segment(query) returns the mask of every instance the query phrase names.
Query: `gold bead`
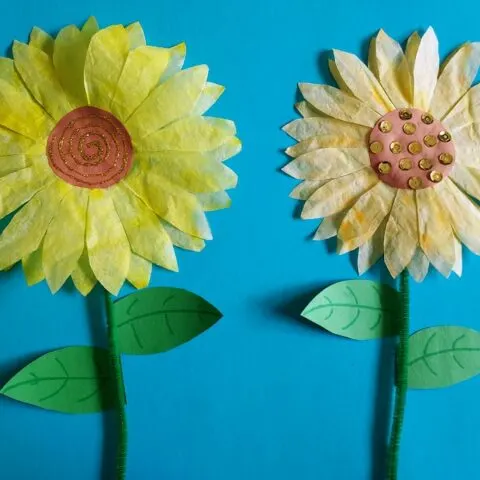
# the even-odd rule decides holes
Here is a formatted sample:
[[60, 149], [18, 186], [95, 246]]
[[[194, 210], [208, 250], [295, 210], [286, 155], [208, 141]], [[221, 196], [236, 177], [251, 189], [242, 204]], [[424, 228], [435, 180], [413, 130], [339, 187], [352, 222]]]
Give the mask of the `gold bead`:
[[412, 135], [416, 130], [416, 126], [414, 123], [408, 122], [403, 125], [403, 132], [408, 135]]
[[433, 164], [431, 160], [427, 158], [422, 158], [418, 163], [419, 168], [423, 170], [430, 170], [433, 166]]
[[409, 120], [412, 118], [412, 114], [409, 110], [403, 109], [399, 111], [399, 115], [400, 119], [405, 120]]
[[413, 155], [418, 154], [422, 151], [422, 146], [418, 141], [414, 141], [409, 144], [407, 148], [409, 152]]
[[379, 125], [379, 130], [383, 133], [387, 133], [391, 132], [392, 128], [392, 124], [390, 121], [386, 120], [382, 121], [381, 121]]
[[408, 181], [408, 185], [411, 189], [416, 190], [422, 188], [423, 184], [423, 183], [420, 177], [410, 177]]
[[445, 131], [441, 131], [438, 135], [438, 139], [442, 142], [450, 142], [451, 140], [451, 135], [449, 132]]
[[400, 143], [397, 141], [393, 141], [390, 145], [390, 150], [392, 153], [397, 154], [401, 152], [402, 151], [402, 147]]
[[421, 118], [423, 123], [427, 124], [428, 125], [432, 124], [434, 121], [434, 119], [432, 115], [428, 113], [424, 113]]
[[370, 144], [370, 151], [375, 154], [381, 153], [383, 151], [383, 147], [382, 143], [378, 142], [379, 141], [375, 141]]
[[405, 170], [410, 170], [412, 167], [413, 166], [412, 161], [410, 158], [404, 158], [399, 161], [399, 168], [402, 170], [407, 171]]
[[426, 135], [423, 140], [425, 145], [428, 147], [432, 147], [436, 145], [437, 143], [437, 138], [433, 135]]
[[433, 170], [428, 175], [430, 180], [435, 183], [442, 181], [443, 177], [442, 173], [438, 171]]
[[441, 153], [438, 158], [439, 158], [440, 163], [441, 163], [444, 165], [450, 165], [453, 161], [453, 155], [452, 155], [448, 153], [444, 152], [445, 153]]
[[392, 168], [391, 164], [388, 162], [380, 162], [377, 167], [379, 173], [382, 174], [387, 174], [391, 172]]

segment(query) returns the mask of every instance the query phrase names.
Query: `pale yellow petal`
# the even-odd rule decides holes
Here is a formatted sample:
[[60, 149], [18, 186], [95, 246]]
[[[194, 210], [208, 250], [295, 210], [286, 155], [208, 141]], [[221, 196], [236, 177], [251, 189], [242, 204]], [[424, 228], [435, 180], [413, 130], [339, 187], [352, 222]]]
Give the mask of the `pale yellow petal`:
[[196, 196], [200, 204], [204, 211], [215, 211], [228, 208], [231, 206], [232, 201], [228, 194], [224, 191], [216, 191], [218, 192], [197, 193]]
[[463, 268], [462, 249], [462, 245], [460, 241], [454, 236], [454, 241], [455, 259], [455, 263], [453, 267], [453, 271], [457, 276], [461, 277]]
[[301, 215], [303, 219], [326, 217], [344, 210], [351, 207], [361, 195], [374, 186], [379, 181], [377, 176], [371, 168], [369, 167], [330, 181], [320, 188], [306, 201]]
[[142, 46], [130, 51], [126, 60], [111, 102], [110, 109], [121, 121], [126, 121], [134, 111], [147, 97], [157, 85], [162, 74], [168, 65], [169, 57], [169, 53], [168, 49], [148, 46]]
[[131, 252], [129, 242], [117, 213], [112, 199], [107, 190], [90, 190], [86, 226], [86, 242], [90, 266], [96, 277], [103, 287], [116, 296], [125, 280], [129, 269]]
[[454, 132], [456, 166], [459, 165], [480, 169], [480, 123], [472, 123], [462, 127]]
[[337, 119], [369, 127], [373, 127], [376, 122], [380, 117], [380, 115], [363, 102], [347, 94], [336, 88], [326, 85], [320, 85], [305, 83], [301, 83], [299, 87], [305, 99], [317, 109], [325, 114]]
[[165, 82], [167, 79], [181, 71], [185, 60], [186, 52], [186, 43], [181, 43], [169, 49], [170, 56], [170, 60], [168, 65], [161, 78], [161, 82]]
[[41, 29], [37, 27], [33, 27], [30, 36], [29, 43], [30, 45], [39, 49], [46, 53], [47, 55], [52, 56], [53, 52], [54, 45], [54, 41], [52, 37], [47, 33]]
[[242, 147], [241, 141], [236, 137], [230, 137], [216, 149], [206, 152], [202, 152], [202, 155], [206, 156], [211, 159], [221, 162], [225, 161], [231, 158], [236, 155], [241, 151]]
[[51, 220], [56, 213], [59, 204], [62, 199], [73, 187], [61, 180], [56, 180], [47, 187], [38, 192], [13, 218], [0, 236], [0, 269], [5, 269], [28, 255], [38, 249], [42, 241], [48, 226]]
[[438, 41], [433, 29], [429, 27], [421, 39], [415, 58], [413, 69], [413, 106], [422, 110], [428, 111], [430, 106], [436, 85], [439, 71], [439, 62]]
[[378, 69], [376, 55], [376, 46], [375, 42], [376, 38], [372, 36], [369, 43], [368, 52], [367, 65], [370, 71], [378, 78]]
[[456, 164], [449, 177], [455, 182], [455, 184], [470, 195], [474, 197], [478, 200], [480, 200], [480, 170], [473, 168], [467, 167], [460, 164]]
[[362, 275], [369, 269], [382, 257], [384, 249], [384, 241], [387, 218], [380, 225], [372, 236], [359, 246], [357, 262], [357, 267], [359, 275]]
[[130, 49], [136, 49], [137, 47], [141, 47], [146, 45], [146, 41], [143, 29], [139, 22], [135, 22], [125, 27], [129, 38], [129, 43]]
[[344, 82], [355, 97], [362, 101], [373, 110], [383, 115], [395, 108], [382, 87], [371, 71], [367, 67], [359, 58], [352, 54], [338, 50], [334, 50], [335, 63]]
[[15, 41], [13, 47], [13, 54], [15, 66], [32, 95], [39, 104], [50, 114], [53, 119], [58, 120], [73, 109], [57, 77], [51, 58], [44, 52], [34, 47]]
[[467, 126], [480, 123], [480, 84], [477, 84], [468, 91], [452, 109], [443, 120], [443, 124], [453, 132], [455, 140], [455, 133]]
[[146, 260], [139, 256], [133, 253], [131, 253], [130, 267], [127, 275], [127, 279], [135, 288], [139, 289], [147, 287], [150, 281], [152, 266], [151, 262]]
[[168, 124], [186, 116], [192, 111], [205, 86], [208, 73], [208, 68], [205, 66], [197, 66], [179, 72], [171, 77], [166, 81], [155, 88], [145, 100], [132, 115], [126, 123], [128, 129], [134, 140], [142, 138]]
[[54, 217], [48, 226], [43, 245], [43, 268], [47, 282], [53, 294], [60, 289], [76, 267], [85, 246], [85, 228], [88, 197], [88, 189], [75, 188], [65, 196], [60, 204]]
[[443, 68], [438, 80], [430, 108], [430, 112], [437, 118], [444, 118], [457, 102], [467, 91], [470, 87], [476, 76], [480, 65], [480, 43], [467, 43], [455, 52]]
[[176, 246], [186, 250], [196, 251], [197, 252], [203, 250], [205, 246], [205, 241], [197, 237], [189, 235], [183, 232], [167, 222], [163, 220], [160, 221], [167, 232], [173, 244]]
[[317, 190], [328, 181], [322, 180], [305, 180], [295, 187], [290, 194], [290, 198], [301, 200], [306, 200]]
[[225, 90], [225, 87], [211, 82], [207, 82], [190, 115], [202, 115], [208, 111], [216, 102]]
[[324, 115], [319, 111], [317, 110], [311, 105], [307, 102], [303, 100], [295, 104], [295, 107], [300, 114], [305, 118], [318, 117]]
[[402, 108], [411, 105], [413, 98], [411, 87], [411, 80], [410, 71], [407, 59], [400, 44], [389, 36], [381, 29], [375, 39], [375, 55], [377, 70], [376, 75], [385, 91], [388, 96], [396, 108]]
[[455, 252], [453, 240], [453, 234], [448, 213], [443, 207], [439, 196], [436, 189], [432, 188], [427, 188], [416, 191], [417, 197], [417, 204], [420, 246], [427, 257], [434, 267], [447, 277], [449, 276], [455, 263]]
[[325, 217], [316, 231], [313, 238], [315, 240], [325, 240], [336, 236], [339, 228], [346, 212], [341, 211], [333, 215]]
[[[415, 61], [420, 44], [421, 38], [417, 31], [415, 32], [408, 38], [405, 53], [408, 65], [409, 65], [409, 70], [412, 76], [414, 71]], [[412, 79], [412, 83], [411, 85], [413, 94], [413, 78]]]
[[108, 110], [127, 57], [129, 49], [129, 38], [126, 30], [123, 26], [115, 25], [99, 31], [92, 37], [88, 47], [85, 60], [84, 77], [86, 92], [89, 104], [103, 109]]
[[367, 150], [364, 146], [363, 148], [327, 148], [315, 150], [300, 156], [290, 162], [282, 168], [284, 172], [293, 177], [298, 179], [319, 180], [325, 180], [340, 177], [362, 169], [370, 165], [370, 158]]
[[345, 82], [341, 75], [337, 65], [334, 60], [330, 59], [328, 61], [329, 70], [333, 78], [340, 89], [346, 93], [350, 95], [354, 96], [353, 92], [350, 89]]
[[80, 293], [84, 296], [88, 295], [97, 283], [97, 280], [91, 268], [89, 263], [87, 250], [85, 249], [83, 253], [78, 262], [76, 269], [72, 273], [72, 279], [75, 286]]
[[340, 134], [336, 135], [319, 135], [312, 137], [310, 137], [286, 149], [285, 153], [293, 158], [313, 151], [318, 149], [329, 148], [331, 149], [336, 148], [358, 148], [363, 147], [365, 150], [366, 146], [365, 139], [361, 140], [355, 138], [344, 134]]
[[357, 248], [373, 235], [388, 215], [392, 207], [396, 192], [395, 189], [380, 181], [372, 188], [360, 197], [350, 210], [346, 214], [338, 231], [338, 235], [341, 245], [338, 253], [345, 253]]
[[416, 251], [419, 241], [416, 201], [414, 192], [400, 188], [397, 192], [387, 224], [385, 232], [384, 249], [384, 255], [385, 263], [392, 277], [396, 277], [407, 267]]
[[178, 267], [172, 243], [167, 233], [163, 227], [155, 213], [143, 202], [127, 188], [121, 186], [117, 186], [110, 189], [116, 210], [124, 229], [133, 252], [150, 261], [155, 264], [174, 271], [178, 271]]
[[26, 280], [28, 286], [32, 286], [44, 280], [45, 276], [43, 269], [42, 256], [42, 244], [38, 249], [22, 258], [22, 266]]
[[411, 276], [418, 282], [422, 282], [428, 273], [430, 263], [428, 259], [421, 249], [422, 248], [418, 247], [415, 252], [408, 266], [408, 270]]

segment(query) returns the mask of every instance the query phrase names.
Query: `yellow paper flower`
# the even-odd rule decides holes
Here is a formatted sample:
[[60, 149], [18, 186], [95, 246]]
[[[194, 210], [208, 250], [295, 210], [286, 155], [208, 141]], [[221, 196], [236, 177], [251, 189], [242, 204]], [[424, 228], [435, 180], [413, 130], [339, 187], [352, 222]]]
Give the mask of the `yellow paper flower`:
[[20, 208], [0, 237], [0, 269], [6, 269], [21, 259], [29, 285], [46, 278], [52, 292], [57, 291], [70, 276], [81, 294], [88, 294], [98, 280], [109, 292], [116, 293], [127, 278], [137, 289], [149, 284], [152, 263], [176, 271], [177, 265], [173, 245], [196, 251], [201, 250], [211, 234], [204, 212], [228, 207], [231, 201], [224, 190], [236, 186], [237, 175], [222, 163], [241, 149], [232, 121], [203, 116], [225, 89], [207, 81], [208, 68], [204, 65], [182, 70], [185, 53], [184, 43], [170, 49], [146, 46], [143, 31], [138, 22], [127, 27], [117, 25], [99, 30], [96, 20], [91, 17], [81, 30], [72, 25], [63, 28], [54, 39], [38, 28], [33, 29], [29, 44], [14, 42], [12, 60], [0, 57], [0, 218]]
[[361, 275], [383, 255], [388, 269], [394, 278], [407, 267], [416, 280], [421, 281], [426, 276], [430, 263], [446, 277], [453, 271], [461, 276], [462, 264], [462, 243], [475, 253], [480, 255], [480, 209], [470, 196], [480, 200], [480, 86], [471, 87], [480, 64], [480, 43], [466, 43], [459, 48], [439, 67], [438, 41], [431, 27], [422, 38], [416, 32], [409, 38], [405, 50], [381, 30], [371, 42], [368, 67], [352, 54], [334, 50], [334, 60], [330, 61], [330, 70], [340, 88], [304, 83], [299, 85], [305, 100], [296, 106], [304, 118], [292, 122], [283, 129], [300, 143], [287, 149], [287, 154], [296, 158], [283, 169], [289, 174], [304, 181], [294, 189], [291, 196], [305, 201], [302, 218], [324, 218], [315, 235], [315, 239], [326, 239], [338, 235], [338, 252], [343, 253], [359, 248], [358, 268]]

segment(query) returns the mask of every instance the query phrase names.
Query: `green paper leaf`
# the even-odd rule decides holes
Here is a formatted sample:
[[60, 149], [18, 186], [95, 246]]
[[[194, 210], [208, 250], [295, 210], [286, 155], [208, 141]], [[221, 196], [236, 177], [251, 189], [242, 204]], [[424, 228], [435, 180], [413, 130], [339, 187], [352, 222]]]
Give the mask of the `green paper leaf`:
[[112, 408], [115, 404], [115, 386], [110, 376], [109, 359], [108, 353], [105, 349], [82, 346], [64, 348], [50, 352], [36, 359], [11, 378], [5, 386], [1, 389], [0, 393], [13, 399], [42, 408], [67, 413], [87, 413], [96, 412]]
[[480, 332], [467, 328], [455, 326], [443, 326], [423, 329], [409, 336], [408, 375], [408, 388], [426, 389], [447, 387], [466, 380], [480, 373]]
[[147, 354], [164, 352], [180, 345], [194, 338], [216, 323], [223, 316], [218, 310], [201, 297], [186, 290], [176, 288], [157, 287], [141, 290], [118, 300], [113, 305], [112, 314], [117, 330], [117, 334], [120, 351], [127, 354]]
[[366, 280], [353, 280], [339, 282], [328, 287], [315, 297], [302, 312], [302, 316], [335, 334], [354, 339], [361, 340], [392, 336], [398, 334], [399, 295], [396, 290], [386, 285]]

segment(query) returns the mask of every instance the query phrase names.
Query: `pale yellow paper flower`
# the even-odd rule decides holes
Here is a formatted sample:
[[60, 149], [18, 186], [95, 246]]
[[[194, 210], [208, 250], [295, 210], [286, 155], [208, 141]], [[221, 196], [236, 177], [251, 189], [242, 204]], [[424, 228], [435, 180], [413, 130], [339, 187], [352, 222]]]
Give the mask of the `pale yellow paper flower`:
[[294, 189], [291, 196], [305, 201], [301, 218], [324, 218], [314, 237], [319, 240], [337, 236], [339, 254], [358, 249], [358, 270], [361, 275], [383, 256], [387, 267], [394, 278], [407, 268], [417, 281], [425, 279], [430, 263], [446, 277], [453, 271], [461, 276], [462, 268], [462, 243], [475, 253], [480, 255], [480, 210], [474, 199], [480, 200], [480, 85], [472, 86], [480, 64], [480, 43], [466, 43], [453, 52], [440, 67], [439, 62], [438, 43], [433, 29], [429, 28], [422, 38], [416, 32], [409, 38], [405, 50], [382, 30], [372, 39], [367, 66], [354, 55], [336, 50], [329, 67], [339, 87], [304, 83], [299, 85], [305, 100], [296, 105], [304, 118], [289, 123], [283, 129], [300, 143], [286, 149], [288, 155], [295, 158], [282, 170], [303, 182]]
[[204, 212], [228, 207], [231, 201], [224, 190], [236, 186], [237, 176], [222, 163], [241, 149], [232, 121], [202, 116], [217, 100], [225, 88], [207, 81], [208, 68], [204, 65], [182, 70], [185, 53], [184, 43], [169, 49], [147, 46], [139, 23], [125, 27], [117, 25], [100, 30], [92, 17], [81, 29], [71, 25], [62, 29], [54, 39], [38, 28], [33, 29], [29, 44], [14, 42], [12, 59], [0, 58], [0, 219], [20, 208], [0, 237], [0, 269], [6, 269], [21, 260], [29, 285], [46, 279], [52, 291], [57, 291], [70, 276], [81, 294], [88, 294], [98, 280], [110, 292], [117, 293], [127, 278], [137, 289], [149, 285], [152, 263], [172, 270], [178, 270], [173, 245], [198, 252], [212, 235]]

